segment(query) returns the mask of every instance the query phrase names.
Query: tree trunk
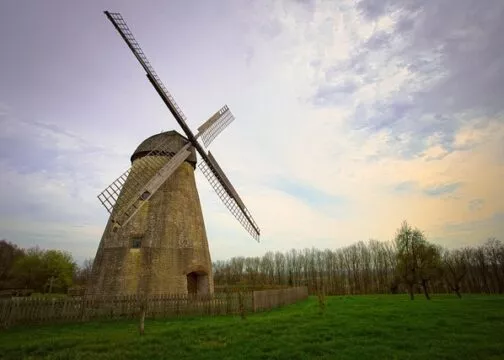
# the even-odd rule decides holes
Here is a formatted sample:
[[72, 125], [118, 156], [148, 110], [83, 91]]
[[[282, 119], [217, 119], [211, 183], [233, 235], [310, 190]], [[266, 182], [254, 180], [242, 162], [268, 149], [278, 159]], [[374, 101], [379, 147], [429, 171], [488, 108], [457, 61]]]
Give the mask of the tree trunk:
[[144, 327], [145, 321], [146, 309], [145, 302], [142, 300], [140, 312], [139, 331], [140, 335], [144, 335]]
[[453, 290], [456, 294], [459, 299], [460, 299], [462, 298], [458, 287], [454, 287]]
[[49, 290], [49, 294], [53, 293], [52, 292], [53, 282], [54, 278], [52, 275], [50, 278]]
[[414, 300], [414, 288], [412, 284], [410, 284], [409, 287], [410, 300]]
[[426, 280], [422, 280], [422, 286], [424, 293], [425, 296], [427, 300], [430, 300], [430, 297], [428, 291], [428, 282]]

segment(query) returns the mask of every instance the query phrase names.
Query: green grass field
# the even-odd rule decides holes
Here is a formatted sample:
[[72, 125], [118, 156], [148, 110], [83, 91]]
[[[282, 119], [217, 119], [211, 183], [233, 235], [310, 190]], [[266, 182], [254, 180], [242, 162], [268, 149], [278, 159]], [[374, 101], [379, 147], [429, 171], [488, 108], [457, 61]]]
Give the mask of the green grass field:
[[434, 296], [430, 302], [421, 297], [411, 302], [406, 295], [382, 296], [328, 297], [326, 311], [320, 315], [316, 297], [304, 302], [266, 313], [248, 315], [246, 320], [229, 316], [221, 317], [189, 318], [146, 321], [146, 334], [142, 337], [138, 335], [137, 322], [127, 321], [45, 326], [18, 327], [0, 333], [0, 359], [11, 359], [168, 359], [306, 359], [310, 358], [339, 359], [504, 359], [504, 296], [466, 296], [460, 300], [453, 296]]

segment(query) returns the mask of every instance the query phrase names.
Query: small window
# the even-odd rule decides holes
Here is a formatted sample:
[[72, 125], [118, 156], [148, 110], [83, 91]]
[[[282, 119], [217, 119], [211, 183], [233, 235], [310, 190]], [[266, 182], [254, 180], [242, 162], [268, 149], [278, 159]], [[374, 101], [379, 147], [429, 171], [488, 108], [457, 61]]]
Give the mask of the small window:
[[141, 238], [133, 238], [132, 242], [132, 246], [130, 247], [137, 249], [141, 247]]
[[151, 194], [149, 191], [145, 191], [140, 197], [141, 200], [147, 200]]

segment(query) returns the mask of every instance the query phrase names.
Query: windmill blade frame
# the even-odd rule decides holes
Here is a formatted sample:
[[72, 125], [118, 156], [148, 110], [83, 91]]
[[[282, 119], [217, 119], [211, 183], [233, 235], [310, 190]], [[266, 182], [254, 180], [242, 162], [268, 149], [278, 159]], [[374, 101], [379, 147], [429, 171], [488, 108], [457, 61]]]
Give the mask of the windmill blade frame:
[[104, 11], [105, 14], [112, 23], [133, 53], [144, 69], [155, 81], [162, 90], [164, 96], [169, 101], [171, 106], [178, 116], [176, 120], [185, 122], [187, 118], [178, 105], [175, 100], [161, 80], [147, 58], [139, 44], [134, 37], [131, 31], [120, 13], [113, 13], [108, 11]]
[[198, 133], [195, 138], [202, 137], [204, 145], [208, 148], [210, 144], [231, 122], [235, 120], [234, 116], [229, 109], [226, 104], [213, 115], [203, 124], [198, 128]]
[[198, 164], [198, 166], [205, 177], [221, 200], [240, 223], [249, 233], [254, 239], [259, 242], [260, 234], [260, 230], [259, 228], [253, 219], [250, 213], [243, 203], [234, 189], [230, 190], [227, 184], [229, 182], [222, 171], [209, 162], [203, 161]]
[[114, 222], [120, 226], [126, 225], [131, 219], [156, 192], [187, 158], [192, 153], [188, 150], [191, 144], [189, 142], [160, 169], [153, 175], [147, 183], [143, 185], [133, 198], [124, 207], [119, 209], [118, 213], [114, 217]]
[[212, 164], [215, 168], [223, 182], [225, 183], [231, 192], [235, 200], [240, 207], [240, 208], [244, 209], [246, 208], [243, 202], [239, 196], [237, 192], [223, 171], [219, 165], [217, 161], [213, 156], [209, 150], [208, 152], [208, 157]]
[[119, 197], [121, 192], [130, 172], [131, 172], [131, 166], [108, 186], [97, 196], [99, 200], [109, 213], [112, 214], [116, 203]]
[[[160, 139], [152, 141], [152, 148], [144, 157], [144, 161], [136, 166], [136, 171], [132, 171], [131, 167], [122, 174], [98, 195], [98, 198], [102, 204], [112, 216], [114, 218], [117, 212], [117, 208], [124, 205], [124, 203], [130, 203], [135, 200], [137, 194], [146, 183], [150, 181], [149, 173], [160, 171], [170, 160], [176, 154], [173, 152], [167, 152], [166, 149], [172, 148], [173, 140]], [[130, 184], [127, 189], [123, 189], [127, 179]], [[122, 204], [116, 204], [120, 195]]]

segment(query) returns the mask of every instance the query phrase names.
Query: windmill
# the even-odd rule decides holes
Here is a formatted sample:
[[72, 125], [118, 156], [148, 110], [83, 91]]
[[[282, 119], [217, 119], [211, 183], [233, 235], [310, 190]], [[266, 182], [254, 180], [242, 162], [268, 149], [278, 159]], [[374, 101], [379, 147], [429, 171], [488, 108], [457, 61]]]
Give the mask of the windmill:
[[194, 176], [198, 153], [200, 160], [198, 166], [224, 204], [253, 238], [259, 241], [260, 230], [235, 189], [210, 151], [206, 152], [199, 142], [200, 138], [206, 148], [235, 118], [226, 104], [199, 127], [195, 136], [186, 123], [186, 117], [153, 68], [121, 15], [105, 11], [106, 15], [129, 47], [145, 71], [148, 79], [182, 129], [185, 137], [175, 131], [169, 131], [154, 135], [143, 141], [134, 152], [131, 158], [132, 166], [97, 196], [110, 215], [94, 260], [88, 294], [96, 295], [186, 293], [213, 293], [213, 282], [211, 264], [205, 228]]

